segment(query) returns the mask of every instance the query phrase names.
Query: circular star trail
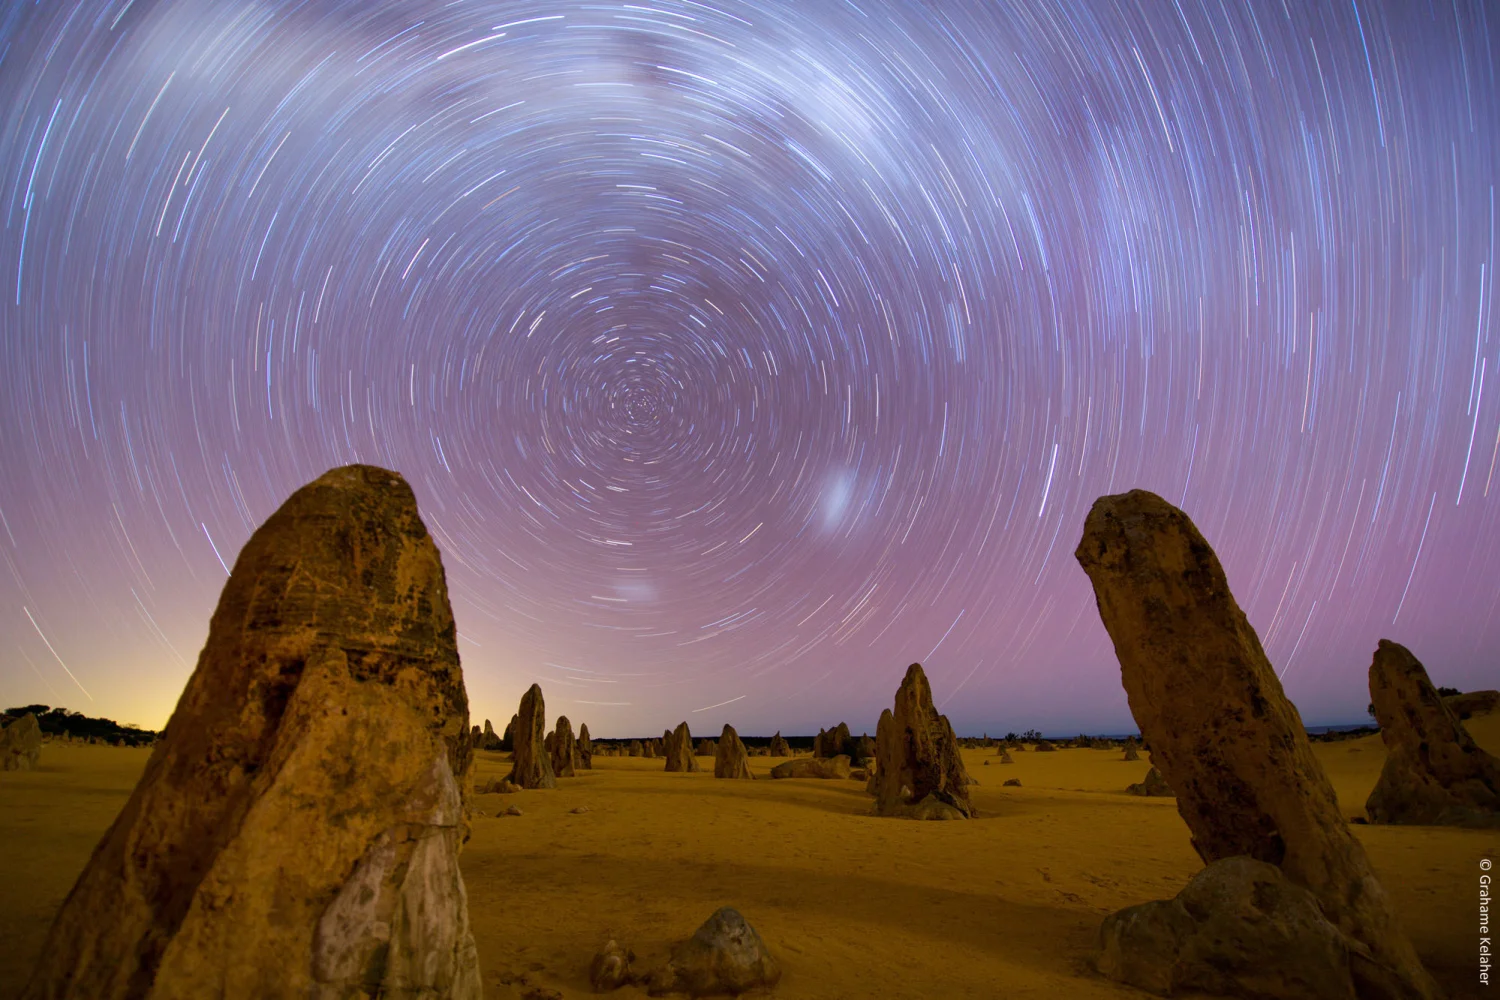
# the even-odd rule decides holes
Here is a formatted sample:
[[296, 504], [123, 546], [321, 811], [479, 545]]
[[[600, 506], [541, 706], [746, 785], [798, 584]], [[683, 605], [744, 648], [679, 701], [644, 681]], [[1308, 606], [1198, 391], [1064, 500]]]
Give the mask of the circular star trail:
[[0, 550], [0, 681], [8, 695], [160, 726], [190, 670], [224, 576], [249, 533], [295, 488], [334, 465], [371, 461], [406, 475], [445, 559], [475, 716], [504, 720], [527, 684], [600, 735], [654, 732], [685, 717], [698, 729], [810, 731], [842, 720], [869, 731], [909, 661], [926, 663], [938, 700], [960, 731], [1131, 729], [1111, 650], [1072, 552], [1094, 497], [1141, 486], [1187, 509], [1222, 557], [1237, 595], [1308, 722], [1361, 719], [1369, 654], [1382, 636], [1408, 644], [1443, 685], [1490, 686], [1500, 648], [1500, 341], [1493, 322], [1500, 99], [1495, 12], [1483, 4], [1159, 5], [816, 3], [203, 3], [120, 1], [10, 6], [0, 22], [4, 141], [0, 146]]

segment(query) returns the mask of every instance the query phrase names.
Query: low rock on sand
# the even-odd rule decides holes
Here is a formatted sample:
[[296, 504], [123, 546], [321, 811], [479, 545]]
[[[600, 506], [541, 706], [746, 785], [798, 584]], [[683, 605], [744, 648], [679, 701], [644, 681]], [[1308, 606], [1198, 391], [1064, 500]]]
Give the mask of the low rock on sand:
[[687, 941], [673, 947], [668, 963], [650, 973], [648, 991], [653, 996], [684, 992], [694, 997], [742, 994], [754, 990], [769, 990], [781, 980], [780, 965], [770, 954], [760, 936], [738, 911], [728, 906], [717, 910]]
[[841, 754], [830, 758], [818, 758], [812, 757], [789, 760], [772, 768], [770, 775], [774, 779], [791, 778], [842, 779], [848, 779], [851, 775], [851, 764], [849, 755]]

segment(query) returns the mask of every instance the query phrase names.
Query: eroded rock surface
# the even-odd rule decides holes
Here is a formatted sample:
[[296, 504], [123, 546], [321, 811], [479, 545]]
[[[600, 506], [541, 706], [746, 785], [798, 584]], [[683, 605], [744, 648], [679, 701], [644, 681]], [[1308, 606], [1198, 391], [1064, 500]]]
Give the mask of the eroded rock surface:
[[1500, 761], [1477, 745], [1454, 712], [1437, 693], [1421, 663], [1403, 645], [1381, 639], [1370, 667], [1369, 684], [1375, 714], [1388, 755], [1380, 777], [1365, 806], [1370, 823], [1500, 827]]
[[778, 730], [772, 738], [769, 747], [769, 755], [777, 757], [788, 757], [792, 756], [791, 750], [788, 742], [784, 739]]
[[535, 682], [523, 696], [512, 729], [514, 752], [513, 766], [508, 778], [523, 789], [556, 788], [556, 776], [545, 743], [545, 705], [541, 688]]
[[40, 761], [42, 742], [42, 731], [34, 714], [29, 712], [9, 723], [0, 733], [0, 771], [34, 770]]
[[1203, 868], [1175, 899], [1135, 905], [1106, 917], [1099, 931], [1097, 966], [1108, 977], [1166, 997], [1186, 990], [1258, 1000], [1351, 1000], [1356, 997], [1350, 954], [1367, 955], [1362, 945], [1354, 944], [1324, 918], [1314, 894], [1290, 882], [1276, 866], [1242, 856], [1219, 860]]
[[1371, 958], [1354, 963], [1354, 977], [1363, 993], [1393, 997], [1432, 997], [1437, 992], [1397, 922], [1389, 900], [1342, 816], [1332, 787], [1314, 755], [1295, 707], [1288, 701], [1256, 635], [1232, 595], [1219, 560], [1187, 515], [1152, 493], [1138, 490], [1095, 501], [1075, 556], [1092, 583], [1101, 617], [1114, 645], [1130, 707], [1154, 763], [1177, 796], [1177, 808], [1190, 829], [1194, 847], [1206, 863], [1242, 855], [1279, 866], [1290, 881], [1311, 891], [1332, 923], [1368, 949]]
[[62, 905], [24, 997], [43, 998], [314, 997], [478, 998], [482, 989], [459, 862], [472, 751], [466, 699], [442, 565], [407, 484], [395, 473], [366, 465], [335, 469], [295, 493], [248, 539], [221, 594], [203, 651], [144, 774]]
[[[966, 818], [974, 815], [968, 794], [968, 778], [951, 725], [934, 707], [930, 687], [920, 664], [911, 664], [896, 695], [894, 711], [884, 710], [877, 725], [876, 771], [872, 778], [878, 815], [909, 816], [919, 806], [925, 816], [953, 815]], [[921, 806], [929, 798], [935, 805]], [[939, 810], [936, 803], [948, 808]]]
[[751, 990], [771, 988], [779, 982], [781, 975], [779, 964], [770, 954], [759, 935], [736, 909], [725, 907], [717, 911], [685, 942], [674, 947], [669, 961], [650, 975], [648, 993], [654, 996], [675, 993], [686, 993], [694, 997], [742, 994]]
[[744, 745], [731, 725], [726, 724], [715, 749], [714, 777], [719, 778], [742, 779], [754, 779], [749, 769], [747, 756]]

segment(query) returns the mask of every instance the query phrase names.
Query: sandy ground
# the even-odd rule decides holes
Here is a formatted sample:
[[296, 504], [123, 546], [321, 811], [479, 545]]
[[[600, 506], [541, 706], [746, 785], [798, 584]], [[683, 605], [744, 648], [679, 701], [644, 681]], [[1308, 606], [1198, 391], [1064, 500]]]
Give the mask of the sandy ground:
[[[1014, 765], [1001, 765], [991, 751], [966, 751], [979, 820], [929, 823], [873, 818], [861, 782], [804, 780], [720, 781], [707, 774], [665, 774], [661, 759], [595, 757], [595, 769], [552, 790], [476, 796], [475, 831], [462, 860], [488, 997], [521, 997], [540, 985], [570, 998], [590, 995], [586, 972], [592, 951], [611, 935], [653, 960], [724, 904], [740, 908], [784, 966], [783, 999], [1144, 997], [1094, 974], [1086, 959], [1102, 916], [1121, 907], [1175, 894], [1201, 866], [1172, 800], [1128, 797], [1123, 786], [1143, 777], [1148, 764], [1122, 762], [1120, 751], [1064, 750], [1051, 754], [1017, 753]], [[40, 771], [0, 774], [0, 999], [15, 996], [37, 957], [51, 917], [137, 779], [150, 751], [49, 743]], [[1477, 997], [1478, 862], [1500, 858], [1500, 831], [1355, 826], [1423, 959], [1454, 998]], [[1348, 816], [1357, 817], [1385, 759], [1378, 735], [1355, 741], [1315, 745]], [[1500, 714], [1469, 721], [1470, 732], [1491, 752], [1500, 752]], [[480, 753], [478, 783], [507, 772], [506, 755]], [[750, 758], [756, 776], [765, 778], [775, 758]], [[495, 817], [511, 803], [523, 809], [522, 817]], [[625, 988], [616, 997], [643, 997], [644, 991]], [[1012, 776], [1022, 788], [1001, 787]]]

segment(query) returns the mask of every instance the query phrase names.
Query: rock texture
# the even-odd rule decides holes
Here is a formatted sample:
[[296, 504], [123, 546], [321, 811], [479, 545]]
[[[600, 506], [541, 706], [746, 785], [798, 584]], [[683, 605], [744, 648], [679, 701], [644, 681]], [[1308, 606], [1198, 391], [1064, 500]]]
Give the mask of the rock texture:
[[1323, 916], [1313, 893], [1290, 882], [1276, 866], [1240, 855], [1208, 864], [1173, 900], [1148, 902], [1107, 916], [1099, 932], [1097, 967], [1107, 977], [1165, 996], [1187, 989], [1216, 995], [1281, 1000], [1352, 1000], [1356, 995], [1351, 969], [1351, 954], [1365, 956], [1364, 947], [1352, 943]]
[[548, 749], [554, 777], [575, 777], [576, 743], [570, 721], [566, 716], [558, 716], [554, 731], [549, 737]]
[[1476, 745], [1458, 717], [1441, 699], [1420, 662], [1403, 645], [1380, 639], [1369, 673], [1370, 693], [1387, 755], [1381, 776], [1365, 805], [1371, 823], [1500, 827], [1500, 761]]
[[511, 728], [514, 750], [513, 768], [508, 777], [515, 784], [525, 789], [556, 788], [556, 776], [544, 741], [545, 708], [543, 695], [539, 685], [534, 683], [522, 697], [516, 719]]
[[[967, 791], [969, 782], [950, 723], [934, 707], [930, 687], [920, 664], [911, 664], [896, 694], [894, 711], [883, 711], [877, 727], [876, 771], [872, 779], [875, 789], [877, 814], [893, 816], [911, 815], [914, 808], [927, 815], [952, 813], [965, 818], [975, 815]], [[922, 806], [929, 798], [933, 805]], [[938, 803], [947, 809], [935, 809]]]
[[1151, 797], [1175, 797], [1175, 794], [1158, 769], [1153, 766], [1149, 770], [1142, 782], [1129, 784], [1125, 790], [1128, 794]]
[[782, 736], [778, 730], [772, 738], [769, 747], [769, 755], [777, 757], [788, 757], [793, 756], [788, 742]]
[[1003, 747], [1000, 750], [1000, 762], [1003, 764], [1013, 764], [1014, 762], [1013, 758], [1007, 749]]
[[500, 745], [498, 749], [504, 752], [514, 752], [514, 735], [519, 722], [519, 714], [513, 714], [512, 718], [508, 724], [500, 740]]
[[34, 770], [39, 762], [42, 743], [42, 734], [40, 726], [34, 714], [29, 712], [0, 730], [0, 771]]
[[726, 724], [716, 746], [715, 755], [714, 778], [747, 779], [754, 779], [749, 769], [745, 748], [732, 726]]
[[1206, 863], [1242, 855], [1279, 866], [1290, 881], [1311, 891], [1327, 916], [1346, 936], [1366, 946], [1370, 956], [1354, 962], [1353, 974], [1361, 992], [1385, 997], [1432, 997], [1437, 992], [1396, 920], [1391, 902], [1373, 873], [1362, 846], [1348, 829], [1329, 781], [1312, 751], [1299, 715], [1287, 699], [1254, 631], [1233, 598], [1219, 561], [1188, 516], [1156, 495], [1140, 490], [1095, 501], [1075, 556], [1092, 583], [1101, 617], [1116, 650], [1130, 707], [1153, 761], [1177, 795], [1177, 808], [1189, 827], [1195, 849]]
[[693, 750], [689, 727], [686, 721], [682, 721], [665, 739], [665, 772], [699, 772], [700, 768]]
[[770, 773], [772, 778], [848, 779], [852, 770], [849, 755], [839, 755], [831, 758], [800, 758], [789, 760], [774, 767]]
[[671, 993], [686, 993], [692, 996], [738, 995], [753, 990], [769, 989], [779, 982], [782, 971], [758, 934], [737, 910], [725, 906], [716, 912], [685, 942], [674, 947], [669, 961], [650, 975], [648, 993], [655, 996]]
[[594, 955], [590, 963], [589, 976], [591, 986], [596, 993], [608, 992], [635, 982], [637, 977], [632, 973], [631, 964], [636, 958], [634, 951], [620, 946], [616, 941], [611, 939]]
[[495, 732], [490, 720], [486, 719], [483, 726], [483, 731], [479, 743], [479, 748], [488, 751], [499, 751], [502, 747], [502, 740]]
[[575, 765], [578, 769], [591, 770], [591, 762], [594, 751], [587, 724], [581, 724], [575, 748]]
[[464, 833], [472, 750], [466, 698], [443, 569], [407, 483], [394, 473], [366, 465], [333, 470], [293, 494], [246, 542], [221, 595], [198, 663], [140, 780], [60, 909], [24, 997], [43, 998], [314, 997], [479, 998], [481, 985], [458, 856]]
[[703, 739], [698, 742], [695, 756], [716, 757], [716, 746], [713, 740]]
[[1042, 740], [1037, 742], [1034, 748], [1036, 752], [1054, 752], [1058, 749], [1050, 741]]

